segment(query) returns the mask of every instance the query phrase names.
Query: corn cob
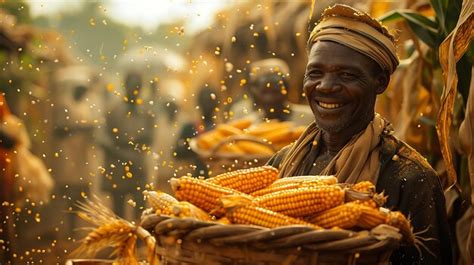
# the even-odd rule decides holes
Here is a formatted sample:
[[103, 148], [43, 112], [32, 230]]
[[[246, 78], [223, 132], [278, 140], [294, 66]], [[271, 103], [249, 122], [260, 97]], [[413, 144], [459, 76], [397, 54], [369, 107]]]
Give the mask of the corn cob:
[[226, 217], [223, 217], [218, 219], [217, 218], [216, 222], [222, 224], [226, 225], [230, 225], [231, 224], [230, 220]]
[[280, 191], [294, 189], [301, 187], [299, 183], [287, 183], [289, 184], [275, 186], [271, 185], [269, 187], [258, 190], [250, 194], [253, 195], [251, 196], [257, 197], [273, 193]]
[[293, 126], [291, 122], [283, 122], [271, 121], [269, 122], [261, 123], [254, 127], [247, 130], [248, 134], [265, 138], [265, 135], [277, 130], [284, 128], [288, 129]]
[[274, 153], [273, 149], [268, 146], [261, 144], [253, 142], [247, 141], [237, 141], [236, 140], [235, 145], [246, 153], [249, 154], [254, 154], [269, 155], [267, 156], [274, 154]]
[[375, 192], [375, 186], [372, 182], [368, 181], [364, 181], [357, 183], [352, 186], [351, 189], [356, 191], [365, 192]]
[[249, 194], [257, 190], [263, 189], [268, 186], [275, 181], [278, 177], [278, 171], [276, 168], [269, 166], [264, 166], [260, 167], [246, 169], [242, 169], [230, 172], [224, 173], [212, 178], [206, 180], [207, 182], [215, 184]]
[[386, 214], [378, 208], [374, 208], [369, 206], [361, 205], [360, 205], [362, 213], [359, 219], [358, 226], [358, 227], [369, 230], [381, 224], [385, 224]]
[[254, 205], [246, 199], [242, 200], [237, 196], [225, 196], [221, 198], [222, 204], [226, 211], [226, 216], [233, 224], [239, 224], [256, 225], [269, 228], [273, 228], [282, 226], [298, 224], [312, 227], [315, 229], [321, 229], [319, 227], [299, 219], [294, 218]]
[[170, 206], [172, 206], [178, 203], [179, 202], [175, 198], [168, 194], [160, 191], [144, 191], [143, 193], [145, 196], [146, 200], [150, 206], [151, 207], [156, 211], [156, 214], [171, 215], [173, 214], [170, 210]]
[[386, 196], [385, 197], [383, 191], [380, 195], [374, 192], [366, 192], [356, 191], [352, 189], [346, 189], [345, 196], [345, 202], [353, 202], [353, 201], [359, 204], [369, 206], [373, 208], [375, 208], [382, 207], [386, 202], [387, 197]]
[[394, 211], [396, 212], [389, 212], [386, 216], [385, 223], [389, 225], [391, 225], [399, 229], [403, 237], [403, 241], [408, 244], [413, 245], [415, 244], [415, 237], [413, 233], [413, 229], [411, 225], [409, 220], [400, 212], [398, 211]]
[[376, 209], [377, 208], [382, 206], [383, 205], [378, 205], [374, 200], [370, 199], [368, 200], [360, 200], [352, 201], [356, 204], [365, 206]]
[[246, 129], [247, 128], [252, 124], [252, 120], [247, 118], [243, 118], [243, 119], [236, 120], [229, 123], [229, 125], [239, 129], [242, 130]]
[[179, 178], [173, 178], [170, 180], [171, 186], [175, 194], [177, 199], [183, 201], [187, 201], [208, 212], [217, 216], [221, 215], [223, 212], [218, 210], [220, 207], [220, 203], [218, 199], [222, 196], [226, 195], [235, 194], [239, 194], [246, 195], [235, 190], [217, 185], [206, 181], [186, 176]]
[[217, 125], [215, 130], [221, 134], [225, 137], [235, 135], [239, 135], [243, 134], [243, 131], [239, 129], [228, 124], [220, 124], [218, 125]]
[[288, 142], [290, 141], [292, 132], [287, 128], [283, 127], [276, 130], [271, 131], [261, 136], [262, 137], [267, 141], [270, 143], [275, 143], [284, 141]]
[[297, 189], [295, 188], [306, 187], [326, 185], [327, 185], [328, 181], [323, 181], [319, 179], [313, 179], [315, 180], [311, 180], [299, 182], [290, 182], [285, 184], [277, 185], [271, 185], [266, 188], [265, 188], [254, 192], [250, 194], [255, 197], [261, 196], [272, 193], [284, 190]]
[[226, 153], [239, 154], [245, 154], [246, 152], [240, 148], [240, 147], [233, 143], [228, 143], [220, 147], [218, 151], [221, 151]]
[[335, 185], [327, 185], [323, 186], [306, 187], [297, 189], [279, 191], [255, 198], [255, 203], [260, 206], [268, 209], [277, 212], [293, 217], [306, 217], [344, 203], [344, 190]]
[[283, 178], [276, 180], [273, 184], [272, 182], [272, 186], [284, 185], [290, 183], [302, 183], [308, 181], [308, 182], [315, 181], [320, 181], [327, 184], [328, 185], [336, 184], [337, 182], [337, 178], [333, 176], [295, 176], [293, 177]]
[[185, 201], [182, 201], [178, 203], [173, 205], [172, 204], [170, 211], [172, 212], [174, 216], [181, 217], [190, 217], [195, 218], [199, 220], [206, 221], [210, 221], [212, 220], [208, 213], [194, 205], [190, 203]]
[[351, 202], [349, 203], [346, 203], [324, 211], [313, 216], [308, 219], [309, 222], [320, 226], [328, 229], [335, 227], [346, 229], [355, 227], [358, 223], [360, 217], [362, 213], [361, 205]]
[[217, 142], [221, 141], [224, 137], [223, 135], [216, 131], [211, 131], [206, 133], [205, 133], [198, 137], [197, 139], [197, 143], [198, 147], [203, 149], [206, 150], [207, 150], [213, 147]]

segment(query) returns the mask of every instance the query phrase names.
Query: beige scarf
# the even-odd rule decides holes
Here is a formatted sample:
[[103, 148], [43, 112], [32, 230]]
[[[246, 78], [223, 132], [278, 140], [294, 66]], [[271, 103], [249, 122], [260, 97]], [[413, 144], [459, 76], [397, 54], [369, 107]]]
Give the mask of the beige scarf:
[[[378, 114], [375, 114], [374, 119], [368, 124], [367, 128], [358, 134], [353, 136], [349, 142], [344, 146], [321, 173], [323, 175], [334, 175], [338, 178], [338, 182], [351, 183], [355, 183], [367, 180], [376, 184], [380, 167], [380, 146], [381, 137], [385, 130], [389, 130], [389, 123]], [[321, 137], [321, 130], [317, 127], [315, 123], [312, 123], [301, 136], [290, 150], [281, 164], [280, 173], [280, 177], [288, 177], [308, 174], [307, 169], [311, 167], [318, 151], [319, 141]]]

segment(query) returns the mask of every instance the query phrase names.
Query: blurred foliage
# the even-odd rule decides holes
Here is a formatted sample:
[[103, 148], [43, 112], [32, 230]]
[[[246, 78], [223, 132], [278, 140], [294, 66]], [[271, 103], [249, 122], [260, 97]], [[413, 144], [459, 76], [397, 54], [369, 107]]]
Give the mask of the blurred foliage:
[[[461, 0], [452, 1], [444, 0], [431, 0], [430, 3], [434, 11], [432, 16], [428, 16], [412, 10], [396, 10], [388, 13], [379, 19], [383, 22], [404, 21], [417, 39], [422, 41], [426, 46], [421, 45], [416, 39], [409, 49], [412, 53], [416, 50], [420, 53], [423, 66], [420, 78], [424, 88], [431, 94], [432, 104], [436, 108], [435, 114], [440, 111], [439, 107], [443, 100], [442, 95], [447, 92], [443, 90], [443, 79], [439, 56], [439, 48], [441, 44], [455, 28], [460, 15], [462, 4]], [[457, 131], [461, 122], [464, 118], [465, 104], [467, 100], [470, 88], [472, 67], [474, 60], [474, 45], [470, 44], [467, 51], [457, 63], [456, 67], [458, 79], [457, 88], [457, 94], [455, 97], [455, 103], [452, 110], [453, 114], [453, 120], [452, 125], [455, 131]], [[436, 116], [432, 117], [423, 117], [422, 122], [430, 127], [429, 136], [425, 145], [438, 148], [436, 133]], [[463, 186], [467, 177], [467, 171], [462, 169], [462, 159], [455, 159], [453, 162], [459, 177], [458, 178]], [[430, 162], [434, 165], [442, 158], [440, 154], [432, 156], [438, 152], [430, 152], [431, 157]], [[446, 144], [452, 145], [452, 143], [445, 143], [442, 139], [440, 140], [441, 145]], [[413, 93], [416, 93], [416, 89], [412, 89]], [[444, 163], [451, 163], [451, 161], [447, 161]]]
[[[443, 41], [454, 28], [458, 20], [462, 4], [461, 0], [450, 1], [446, 0], [431, 0], [430, 2], [435, 12], [435, 17], [429, 17], [415, 11], [409, 10], [396, 10], [388, 13], [379, 19], [383, 22], [389, 22], [399, 20], [404, 20], [417, 37], [427, 45], [431, 49], [424, 55], [427, 63], [431, 65], [433, 70], [440, 68], [438, 53], [438, 48]], [[471, 68], [474, 61], [474, 45], [471, 44], [468, 51], [458, 63], [457, 66], [459, 80], [458, 89], [465, 101], [469, 90], [471, 75]], [[425, 77], [430, 78], [430, 74]], [[427, 83], [431, 83], [430, 79]]]
[[17, 19], [18, 23], [22, 24], [26, 24], [30, 23], [32, 19], [29, 5], [23, 0], [7, 1], [9, 0], [4, 0], [0, 1], [0, 8], [6, 10], [9, 14], [14, 15]]

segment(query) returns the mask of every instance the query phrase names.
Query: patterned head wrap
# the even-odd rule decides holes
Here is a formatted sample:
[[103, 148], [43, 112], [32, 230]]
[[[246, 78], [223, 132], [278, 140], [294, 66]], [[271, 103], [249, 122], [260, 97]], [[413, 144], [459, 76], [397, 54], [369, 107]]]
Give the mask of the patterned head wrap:
[[288, 78], [289, 70], [289, 68], [286, 62], [280, 59], [274, 58], [269, 58], [271, 59], [266, 59], [254, 62], [250, 65], [250, 77], [251, 81], [259, 79], [259, 78], [268, 74], [275, 74], [283, 77]]
[[323, 13], [321, 19], [311, 33], [308, 42], [308, 51], [316, 41], [332, 41], [353, 49], [371, 58], [384, 70], [389, 72], [390, 74], [394, 72], [399, 63], [396, 53], [395, 39], [382, 24], [365, 13], [346, 5], [336, 4], [326, 9]]

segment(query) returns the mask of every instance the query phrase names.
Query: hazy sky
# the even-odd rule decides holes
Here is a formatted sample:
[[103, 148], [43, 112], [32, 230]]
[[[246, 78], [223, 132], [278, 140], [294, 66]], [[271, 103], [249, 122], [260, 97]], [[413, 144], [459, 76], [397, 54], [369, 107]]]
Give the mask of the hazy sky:
[[[205, 27], [213, 20], [214, 14], [225, 6], [235, 2], [237, 0], [106, 0], [104, 6], [108, 15], [115, 20], [134, 25], [138, 25], [148, 29], [153, 29], [160, 23], [176, 20], [177, 18], [184, 17], [188, 20], [187, 31], [194, 31]], [[54, 14], [61, 11], [74, 9], [79, 7], [82, 1], [74, 0], [27, 0], [31, 7], [32, 13], [34, 16], [42, 14]]]

